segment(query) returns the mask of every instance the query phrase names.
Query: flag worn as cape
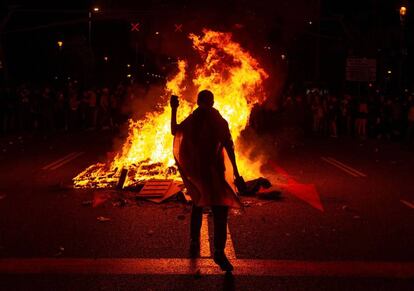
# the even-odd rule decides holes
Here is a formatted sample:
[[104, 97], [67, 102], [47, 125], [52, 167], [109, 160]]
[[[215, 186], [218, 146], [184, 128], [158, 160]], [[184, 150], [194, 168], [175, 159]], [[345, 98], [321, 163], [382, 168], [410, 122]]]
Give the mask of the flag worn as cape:
[[183, 181], [194, 204], [201, 207], [206, 206], [224, 206], [240, 208], [240, 201], [236, 193], [233, 178], [233, 169], [224, 146], [227, 145], [233, 146], [233, 143], [227, 122], [215, 108], [203, 108], [199, 107], [182, 122], [177, 128], [174, 140], [174, 156]]

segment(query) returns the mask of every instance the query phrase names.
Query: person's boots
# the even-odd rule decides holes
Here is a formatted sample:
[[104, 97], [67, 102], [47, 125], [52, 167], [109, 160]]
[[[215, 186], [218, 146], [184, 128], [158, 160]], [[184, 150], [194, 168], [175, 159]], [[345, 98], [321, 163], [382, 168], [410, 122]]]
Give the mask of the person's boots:
[[214, 261], [223, 271], [230, 272], [234, 270], [233, 266], [228, 259], [225, 254], [224, 251], [215, 251], [214, 254]]

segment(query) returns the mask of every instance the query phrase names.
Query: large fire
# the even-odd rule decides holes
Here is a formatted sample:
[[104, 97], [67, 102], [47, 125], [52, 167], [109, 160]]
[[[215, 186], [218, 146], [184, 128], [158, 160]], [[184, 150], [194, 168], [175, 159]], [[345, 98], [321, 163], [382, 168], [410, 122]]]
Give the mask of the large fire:
[[251, 110], [254, 104], [263, 102], [266, 96], [263, 90], [263, 81], [269, 76], [255, 59], [233, 39], [231, 33], [226, 33], [209, 30], [204, 30], [202, 37], [191, 33], [189, 37], [192, 42], [194, 50], [199, 54], [201, 61], [190, 74], [188, 68], [189, 64], [184, 60], [178, 61], [178, 73], [166, 83], [164, 95], [160, 99], [157, 110], [148, 113], [140, 120], [129, 120], [129, 129], [128, 136], [121, 150], [112, 160], [105, 163], [98, 163], [90, 166], [74, 178], [75, 187], [87, 187], [102, 188], [115, 186], [120, 177], [123, 169], [128, 169], [128, 174], [124, 186], [132, 186], [150, 179], [179, 179], [172, 153], [173, 137], [170, 132], [170, 119], [171, 111], [168, 100], [171, 93], [180, 96], [180, 105], [178, 109], [178, 122], [182, 121], [195, 107], [195, 97], [186, 96], [186, 85], [195, 86], [197, 90], [207, 89], [213, 91], [215, 98], [215, 107], [229, 123], [232, 136], [235, 141], [238, 164], [240, 173], [246, 178], [256, 178], [260, 173], [260, 165], [251, 162], [238, 145], [237, 141], [242, 130], [247, 126]]

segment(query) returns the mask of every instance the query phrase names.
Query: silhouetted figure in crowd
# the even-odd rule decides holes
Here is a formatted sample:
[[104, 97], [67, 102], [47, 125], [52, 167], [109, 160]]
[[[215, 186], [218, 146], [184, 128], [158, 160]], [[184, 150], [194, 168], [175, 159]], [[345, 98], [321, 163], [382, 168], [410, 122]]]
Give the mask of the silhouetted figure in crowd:
[[313, 121], [313, 129], [314, 133], [318, 135], [323, 133], [324, 130], [323, 125], [325, 114], [325, 109], [322, 101], [319, 95], [316, 95], [314, 100], [313, 101], [312, 105]]
[[327, 117], [328, 127], [329, 133], [331, 137], [338, 137], [337, 132], [337, 124], [339, 112], [339, 108], [338, 101], [336, 97], [337, 96], [330, 96], [328, 97], [327, 106]]
[[97, 95], [95, 91], [96, 90], [90, 90], [89, 97], [89, 109], [90, 113], [89, 114], [90, 124], [90, 128], [92, 129], [96, 129], [97, 123], [98, 106], [97, 99]]
[[68, 87], [69, 109], [69, 128], [70, 130], [74, 130], [77, 128], [78, 124], [78, 109], [79, 105], [78, 96], [76, 88], [72, 87]]
[[355, 121], [356, 126], [357, 136], [361, 138], [365, 139], [367, 131], [366, 130], [367, 126], [368, 114], [368, 104], [366, 99], [362, 98], [358, 103], [357, 114], [356, 123]]
[[103, 88], [99, 100], [98, 115], [99, 125], [100, 129], [107, 129], [111, 126], [110, 121], [111, 123], [110, 116], [110, 93], [108, 88]]
[[25, 86], [27, 85], [23, 85], [17, 90], [18, 101], [17, 106], [18, 104], [18, 129], [23, 132], [29, 130], [31, 125], [30, 124], [30, 112], [31, 102], [30, 98], [32, 97], [31, 94], [30, 90]]
[[410, 99], [410, 104], [409, 104], [407, 116], [408, 122], [407, 127], [406, 140], [409, 146], [412, 146], [414, 137], [414, 98], [412, 95]]
[[54, 117], [54, 100], [51, 89], [49, 87], [45, 87], [42, 93], [41, 93], [39, 105], [40, 109], [40, 121], [44, 137], [45, 136], [46, 136], [53, 132], [55, 130]]
[[352, 132], [352, 122], [351, 101], [352, 97], [349, 95], [345, 95], [343, 99], [340, 104], [340, 112], [339, 116], [340, 124], [340, 128], [341, 132], [349, 136]]
[[233, 143], [227, 122], [213, 106], [214, 102], [213, 93], [207, 90], [199, 92], [197, 101], [198, 107], [181, 124], [176, 123], [176, 114], [179, 103], [177, 96], [172, 96], [170, 102], [172, 110], [171, 131], [174, 136], [174, 155], [183, 181], [193, 201], [190, 232], [192, 256], [200, 249], [200, 232], [202, 220], [203, 207], [211, 207], [214, 219], [214, 261], [225, 271], [232, 271], [233, 267], [227, 258], [224, 252], [227, 234], [227, 219], [229, 207], [240, 208], [240, 202], [233, 186], [234, 178], [238, 181], [242, 181], [237, 168]]
[[403, 109], [400, 98], [395, 98], [391, 106], [392, 126], [392, 136], [397, 140], [401, 138], [403, 124], [404, 114]]
[[66, 109], [66, 100], [64, 92], [60, 90], [60, 91], [57, 92], [56, 97], [56, 102], [54, 116], [55, 114], [56, 125], [57, 129], [61, 130], [65, 130], [67, 128], [68, 124]]

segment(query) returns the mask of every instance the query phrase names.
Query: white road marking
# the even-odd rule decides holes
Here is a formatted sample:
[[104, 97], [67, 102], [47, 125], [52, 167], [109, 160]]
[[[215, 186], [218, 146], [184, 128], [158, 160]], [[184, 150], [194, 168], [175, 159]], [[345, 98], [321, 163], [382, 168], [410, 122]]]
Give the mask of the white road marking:
[[[0, 274], [72, 274], [89, 275], [93, 274], [116, 275], [124, 274], [143, 275], [194, 275], [198, 270], [204, 275], [219, 275], [224, 274], [211, 259], [161, 258], [157, 259], [131, 258], [78, 258], [10, 258], [8, 259], [0, 259]], [[231, 261], [235, 268], [234, 275], [251, 276], [296, 277], [340, 277], [347, 278], [354, 277], [387, 278], [414, 278], [414, 262], [348, 261], [304, 261], [282, 260], [238, 260]]]
[[414, 204], [409, 202], [405, 200], [400, 200], [400, 202], [401, 202], [410, 208], [414, 209]]
[[321, 157], [322, 160], [334, 166], [355, 177], [365, 177], [367, 176], [363, 173], [341, 162], [331, 157]]
[[363, 173], [350, 166], [343, 163], [331, 157], [329, 157], [327, 158], [334, 162], [335, 162], [340, 165], [344, 167], [353, 172], [362, 177], [366, 177], [366, 174]]
[[332, 165], [345, 172], [354, 177], [359, 177], [358, 175], [339, 165], [324, 157], [321, 157], [322, 160]]
[[210, 258], [211, 256], [211, 252], [209, 238], [208, 216], [207, 214], [203, 214], [202, 223], [200, 234], [200, 257], [205, 258]]
[[64, 165], [75, 159], [84, 154], [84, 152], [78, 152], [80, 153], [76, 153], [73, 157], [72, 155], [70, 158], [64, 160], [50, 168], [50, 170], [55, 170]]
[[42, 170], [46, 170], [65, 160], [77, 154], [75, 153], [77, 152], [73, 152], [63, 157], [62, 158], [52, 162], [52, 163], [49, 164], [43, 167]]

